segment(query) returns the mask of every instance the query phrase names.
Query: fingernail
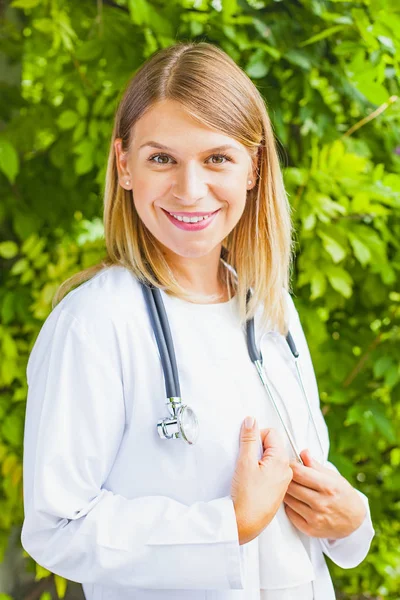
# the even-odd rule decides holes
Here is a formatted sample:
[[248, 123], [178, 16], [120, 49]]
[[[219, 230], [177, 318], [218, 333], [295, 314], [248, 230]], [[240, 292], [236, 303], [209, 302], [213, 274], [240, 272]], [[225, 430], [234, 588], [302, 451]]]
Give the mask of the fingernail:
[[253, 428], [254, 424], [254, 418], [249, 416], [245, 418], [245, 425], [246, 429], [251, 430]]

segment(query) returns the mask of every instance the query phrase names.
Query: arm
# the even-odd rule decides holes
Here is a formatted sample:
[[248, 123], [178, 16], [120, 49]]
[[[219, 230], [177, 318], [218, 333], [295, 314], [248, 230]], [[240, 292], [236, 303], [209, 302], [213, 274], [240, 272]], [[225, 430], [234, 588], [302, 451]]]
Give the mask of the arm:
[[205, 502], [200, 501], [189, 506], [165, 496], [124, 497], [107, 489], [103, 485], [112, 467], [124, 434], [125, 410], [122, 381], [106, 347], [90, 341], [82, 324], [65, 310], [56, 308], [43, 326], [29, 359], [28, 368], [28, 395], [24, 439], [24, 504], [25, 516], [21, 536], [22, 546], [38, 563], [53, 572], [75, 582], [150, 588], [201, 589], [206, 588], [243, 589], [242, 549], [239, 545], [236, 518], [232, 499], [228, 496]]
[[[324, 553], [336, 564], [343, 568], [353, 568], [362, 562], [368, 553], [370, 545], [375, 533], [373, 526], [367, 497], [360, 491], [356, 490], [364, 503], [366, 511], [365, 517], [361, 525], [348, 536], [333, 540], [325, 538], [318, 538]], [[296, 307], [289, 293], [287, 293], [290, 319], [289, 328], [292, 333], [300, 355], [302, 371], [304, 378], [304, 384], [307, 390], [315, 419], [326, 450], [325, 460], [329, 452], [329, 436], [326, 424], [320, 408], [319, 395], [315, 374], [309, 349]], [[325, 466], [338, 472], [338, 469], [326, 459]]]

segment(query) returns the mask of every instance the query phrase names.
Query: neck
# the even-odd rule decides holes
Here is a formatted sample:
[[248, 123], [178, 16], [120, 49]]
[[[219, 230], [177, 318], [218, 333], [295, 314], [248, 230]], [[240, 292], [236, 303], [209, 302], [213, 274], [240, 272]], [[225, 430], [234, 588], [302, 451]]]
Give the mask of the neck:
[[217, 247], [213, 252], [208, 255], [198, 258], [187, 258], [174, 255], [173, 260], [169, 257], [169, 263], [179, 284], [191, 293], [205, 295], [218, 295], [218, 302], [223, 302], [229, 300], [227, 282], [227, 269], [220, 259], [221, 247]]

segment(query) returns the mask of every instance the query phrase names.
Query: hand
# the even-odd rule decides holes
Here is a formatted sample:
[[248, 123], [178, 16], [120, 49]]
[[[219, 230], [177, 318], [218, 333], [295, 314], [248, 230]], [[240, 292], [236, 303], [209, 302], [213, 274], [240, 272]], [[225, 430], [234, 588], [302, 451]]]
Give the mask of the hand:
[[[256, 421], [253, 426], [248, 430], [242, 422], [239, 452], [231, 487], [231, 495], [234, 505], [238, 529], [239, 544], [247, 543], [259, 535], [272, 519], [281, 505], [289, 483], [292, 477], [292, 471], [289, 465], [289, 456], [285, 447], [284, 440], [275, 429], [259, 429]], [[262, 443], [263, 454], [260, 459], [260, 443]]]
[[284, 500], [286, 513], [292, 523], [302, 532], [312, 537], [336, 539], [348, 536], [360, 526], [366, 514], [366, 509], [358, 493], [344, 477], [337, 472], [320, 464], [317, 460], [313, 459], [308, 450], [303, 450], [300, 454], [304, 464], [296, 463], [290, 463], [293, 473], [293, 478], [288, 487]]

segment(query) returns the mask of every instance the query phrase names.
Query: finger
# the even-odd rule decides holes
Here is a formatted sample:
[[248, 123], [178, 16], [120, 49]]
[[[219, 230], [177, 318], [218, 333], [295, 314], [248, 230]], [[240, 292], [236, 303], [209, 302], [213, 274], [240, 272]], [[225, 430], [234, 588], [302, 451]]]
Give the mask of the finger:
[[263, 445], [264, 451], [262, 459], [269, 457], [281, 457], [287, 455], [287, 451], [285, 445], [284, 439], [280, 433], [276, 429], [270, 428], [264, 431], [266, 431], [265, 435], [263, 439]]
[[314, 490], [304, 486], [297, 483], [292, 480], [289, 485], [287, 489], [287, 493], [293, 497], [305, 503], [309, 506], [314, 509], [317, 507], [321, 496], [320, 492]]
[[264, 442], [267, 434], [269, 430], [269, 428], [263, 428], [265, 429], [260, 429], [260, 435], [263, 446], [264, 448]]
[[312, 468], [294, 462], [289, 464], [293, 472], [293, 476], [292, 480], [304, 486], [319, 492], [324, 492], [329, 485], [329, 478], [325, 471], [318, 471]]
[[284, 503], [288, 506], [304, 519], [308, 523], [312, 518], [314, 511], [306, 504], [287, 494], [286, 494], [284, 498]]
[[269, 436], [274, 436], [278, 435], [283, 442], [283, 440], [280, 434], [276, 429], [272, 428], [262, 428], [264, 429], [260, 429], [260, 434], [263, 445], [267, 442], [268, 438], [273, 439]]
[[247, 423], [247, 419], [243, 420], [240, 432], [240, 442], [239, 459], [245, 459], [249, 458], [254, 460], [254, 463], [257, 463], [259, 457], [260, 447], [259, 449], [260, 441], [260, 435], [257, 420], [251, 417], [248, 425]]
[[301, 457], [305, 466], [313, 468], [317, 470], [321, 470], [324, 468], [322, 464], [315, 459], [314, 459], [309, 450], [310, 449], [306, 449], [299, 453]]
[[296, 527], [302, 532], [308, 535], [310, 530], [310, 529], [307, 522], [304, 518], [299, 515], [289, 506], [285, 506], [285, 510], [287, 515], [289, 519], [293, 524]]

